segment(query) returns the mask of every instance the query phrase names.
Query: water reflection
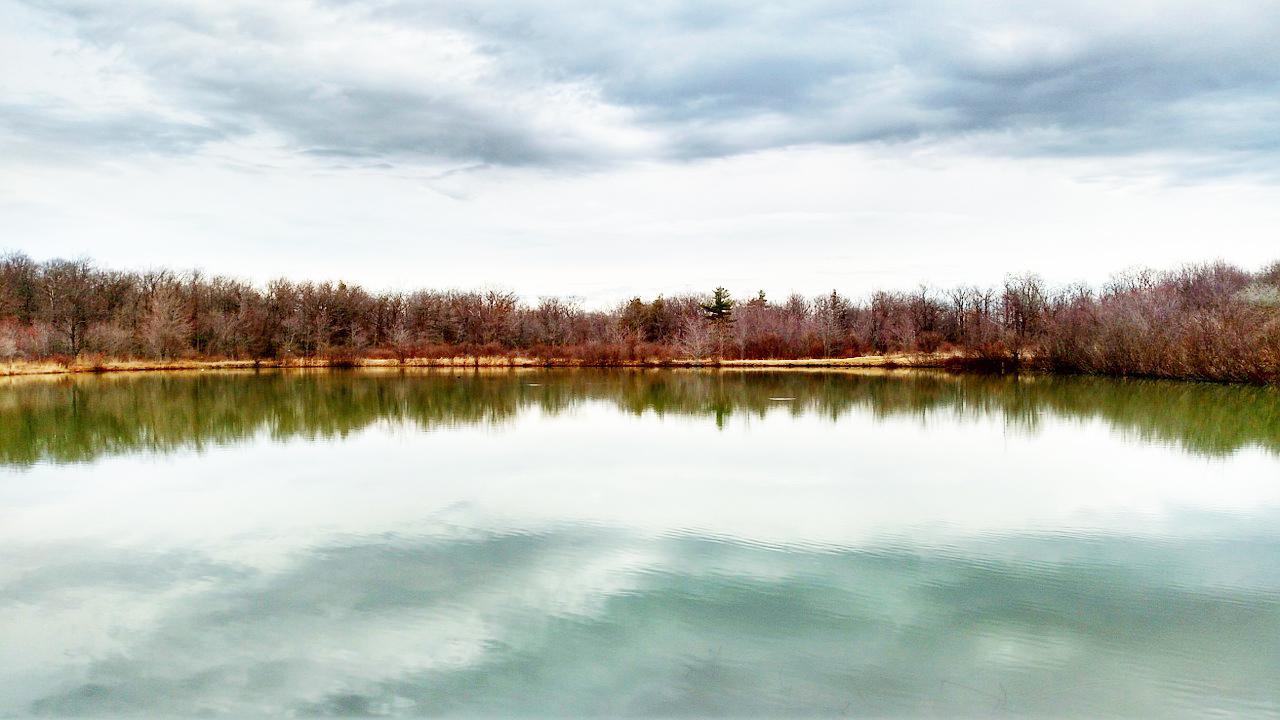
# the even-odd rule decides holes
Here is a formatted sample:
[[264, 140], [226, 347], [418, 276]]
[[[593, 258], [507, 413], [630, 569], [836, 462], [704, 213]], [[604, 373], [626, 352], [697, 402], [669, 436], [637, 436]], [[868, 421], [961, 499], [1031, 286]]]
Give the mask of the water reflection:
[[1280, 705], [1280, 442], [1275, 391], [1235, 387], [1040, 377], [1013, 379], [922, 373], [759, 373], [550, 371], [526, 373], [284, 373], [115, 377], [12, 383], [0, 398], [0, 716], [255, 717], [360, 716], [898, 717], [1276, 717]]
[[498, 425], [531, 408], [553, 415], [598, 400], [633, 414], [683, 415], [712, 419], [720, 425], [730, 416], [757, 416], [779, 411], [838, 419], [855, 412], [879, 418], [903, 416], [925, 420], [942, 413], [959, 419], [999, 416], [1011, 430], [1035, 433], [1046, 413], [1086, 421], [1100, 418], [1117, 431], [1141, 440], [1173, 442], [1194, 453], [1222, 454], [1253, 445], [1280, 453], [1280, 389], [1193, 383], [1044, 376], [1000, 377], [922, 372], [755, 372], [553, 370], [525, 372], [293, 372], [178, 374], [10, 380], [0, 387], [0, 464], [22, 465], [42, 461], [81, 461], [134, 450], [169, 452], [246, 440], [265, 430], [273, 439], [342, 437], [380, 421], [410, 423], [423, 429], [475, 424]]
[[[1201, 716], [1210, 710], [1264, 718], [1276, 709], [1280, 627], [1275, 537], [1250, 538], [1243, 558], [1233, 549], [1115, 539], [1104, 549], [1082, 538], [1004, 540], [994, 557], [963, 545], [935, 553], [892, 546], [814, 553], [680, 536], [644, 541], [581, 528], [544, 535], [483, 535], [443, 541], [393, 537], [317, 548], [278, 572], [251, 571], [197, 557], [142, 555], [125, 562], [100, 557], [58, 562], [5, 588], [5, 607], [46, 607], [81, 631], [103, 631], [82, 617], [137, 603], [96, 652], [52, 658], [49, 648], [28, 657], [58, 668], [62, 677], [4, 684], [9, 709], [44, 715], [289, 715], [756, 716], [1017, 715], [1097, 717]], [[1251, 586], [1220, 585], [1222, 561], [1252, 578]]]

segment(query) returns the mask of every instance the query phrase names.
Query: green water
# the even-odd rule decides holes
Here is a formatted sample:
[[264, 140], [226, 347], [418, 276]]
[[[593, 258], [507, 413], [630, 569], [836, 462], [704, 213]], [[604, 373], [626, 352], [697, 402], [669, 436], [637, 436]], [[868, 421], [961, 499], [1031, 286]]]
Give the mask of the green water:
[[1280, 713], [1280, 390], [1247, 387], [1038, 376], [1011, 378], [894, 372], [550, 371], [291, 372], [109, 376], [0, 382], [0, 717], [604, 716], [667, 717], [1279, 717]]

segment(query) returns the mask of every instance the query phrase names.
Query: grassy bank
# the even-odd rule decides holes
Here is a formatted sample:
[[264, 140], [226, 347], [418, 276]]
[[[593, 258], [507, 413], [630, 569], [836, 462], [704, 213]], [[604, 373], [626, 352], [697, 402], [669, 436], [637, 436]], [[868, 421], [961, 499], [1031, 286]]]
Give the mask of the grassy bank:
[[20, 360], [0, 363], [0, 376], [46, 375], [187, 370], [209, 371], [266, 368], [346, 368], [359, 367], [382, 368], [413, 367], [419, 368], [506, 367], [751, 367], [772, 368], [875, 367], [892, 368], [915, 367], [954, 367], [964, 359], [954, 353], [895, 353], [842, 358], [778, 359], [762, 360], [669, 359], [631, 360], [602, 363], [570, 358], [542, 358], [494, 355], [395, 359], [378, 357], [296, 358], [262, 360], [206, 359], [79, 359], [63, 362]]

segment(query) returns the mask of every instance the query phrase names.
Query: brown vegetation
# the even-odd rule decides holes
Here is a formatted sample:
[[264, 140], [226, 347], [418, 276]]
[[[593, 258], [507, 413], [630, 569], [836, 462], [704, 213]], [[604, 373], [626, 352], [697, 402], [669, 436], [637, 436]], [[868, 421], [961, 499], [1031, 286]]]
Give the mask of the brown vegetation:
[[564, 367], [645, 367], [802, 368], [941, 368], [966, 369], [970, 367], [965, 356], [953, 353], [896, 353], [845, 358], [769, 359], [699, 359], [652, 356], [631, 359], [618, 355], [580, 354], [580, 348], [567, 348], [565, 355], [539, 357], [519, 355], [455, 356], [417, 357], [400, 359], [376, 356], [300, 357], [259, 360], [194, 358], [180, 359], [109, 359], [98, 357], [52, 361], [13, 360], [0, 363], [0, 377], [116, 372], [199, 370], [303, 369], [386, 368], [541, 368]]
[[0, 374], [200, 367], [425, 365], [696, 365], [700, 364], [937, 365], [1004, 370], [1027, 367], [1073, 372], [1267, 383], [1280, 381], [1280, 263], [1254, 274], [1221, 263], [1190, 267], [1168, 273], [1130, 272], [1097, 289], [1078, 285], [1050, 289], [1034, 275], [1010, 276], [1002, 287], [874, 293], [859, 303], [835, 292], [811, 299], [796, 295], [775, 303], [761, 293], [747, 302], [734, 302], [722, 288], [706, 298], [687, 296], [634, 299], [611, 310], [587, 310], [571, 301], [548, 297], [530, 305], [506, 291], [375, 293], [344, 283], [297, 283], [279, 280], [262, 287], [227, 278], [159, 271], [132, 273], [98, 269], [86, 261], [35, 262], [19, 253], [0, 258]]

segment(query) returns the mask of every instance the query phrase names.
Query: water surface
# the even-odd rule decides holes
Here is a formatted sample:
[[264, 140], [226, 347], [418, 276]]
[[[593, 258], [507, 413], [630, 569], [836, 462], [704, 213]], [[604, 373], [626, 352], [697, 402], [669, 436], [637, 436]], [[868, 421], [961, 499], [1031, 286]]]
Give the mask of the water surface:
[[1278, 717], [1280, 706], [1280, 397], [1276, 389], [1041, 376], [998, 378], [931, 373], [628, 371], [286, 372], [112, 376], [10, 381], [0, 384], [0, 716], [414, 716], [1239, 717]]

